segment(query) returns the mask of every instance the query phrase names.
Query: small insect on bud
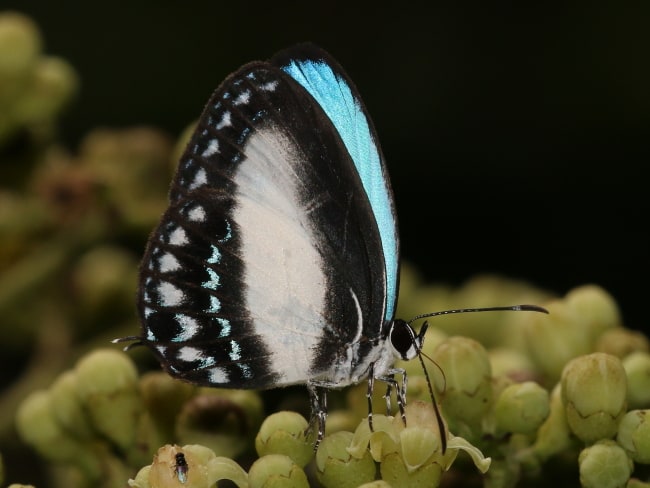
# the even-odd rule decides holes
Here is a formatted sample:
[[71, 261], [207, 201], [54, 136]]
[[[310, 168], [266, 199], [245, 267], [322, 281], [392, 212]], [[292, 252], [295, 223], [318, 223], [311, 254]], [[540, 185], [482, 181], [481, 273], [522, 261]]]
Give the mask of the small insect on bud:
[[178, 452], [175, 456], [176, 463], [174, 469], [177, 478], [178, 478], [179, 482], [183, 484], [186, 483], [189, 469], [187, 462], [185, 458], [184, 453]]

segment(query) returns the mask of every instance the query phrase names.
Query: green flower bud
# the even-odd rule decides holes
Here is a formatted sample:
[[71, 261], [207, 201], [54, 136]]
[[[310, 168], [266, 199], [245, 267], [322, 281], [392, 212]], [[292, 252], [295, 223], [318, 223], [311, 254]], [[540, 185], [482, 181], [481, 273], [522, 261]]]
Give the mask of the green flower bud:
[[149, 477], [151, 469], [151, 465], [147, 465], [140, 469], [134, 478], [129, 480], [128, 485], [132, 488], [150, 488], [151, 486], [149, 482]]
[[565, 301], [568, 306], [577, 312], [581, 320], [586, 326], [589, 331], [592, 338], [596, 338], [607, 329], [620, 326], [622, 322], [621, 315], [617, 303], [609, 293], [599, 286], [591, 284], [577, 287], [569, 291], [565, 297]]
[[138, 390], [138, 379], [137, 372], [133, 363], [126, 354], [112, 349], [101, 349], [90, 353], [82, 358], [77, 364], [75, 370], [77, 377], [77, 395], [88, 411], [92, 423], [96, 430], [104, 435], [122, 449], [126, 451], [131, 447], [134, 442], [138, 420], [143, 410], [142, 402]]
[[199, 445], [190, 445], [182, 447], [169, 445], [165, 445], [158, 450], [151, 465], [137, 474], [136, 480], [138, 488], [161, 488], [170, 487], [177, 488], [181, 486], [189, 488], [200, 488], [214, 485], [218, 480], [231, 478], [235, 481], [245, 481], [245, 472], [233, 461], [228, 460], [233, 466], [229, 470], [217, 469], [213, 463], [222, 464], [211, 450]]
[[[409, 470], [409, 467], [402, 456], [398, 453], [391, 453], [386, 456], [382, 462], [380, 468], [382, 479], [388, 482], [391, 486], [407, 488], [412, 487], [435, 487], [439, 486], [443, 471], [441, 466], [435, 462], [423, 464], [418, 468], [414, 470]], [[407, 439], [407, 442], [411, 440]]]
[[231, 481], [240, 488], [248, 488], [248, 474], [235, 462], [228, 458], [222, 457], [217, 457], [207, 448], [200, 446], [186, 446], [186, 449], [202, 447], [206, 451], [210, 451], [213, 457], [205, 462], [207, 468], [211, 486], [218, 481], [223, 480], [229, 480]]
[[549, 414], [538, 430], [535, 442], [531, 449], [520, 453], [520, 456], [523, 461], [531, 457], [530, 461], [533, 465], [537, 465], [536, 459], [543, 461], [567, 448], [571, 443], [570, 432], [566, 417], [566, 411], [562, 400], [561, 389], [561, 385], [558, 383], [551, 392], [549, 408]]
[[77, 394], [77, 375], [72, 371], [67, 371], [60, 375], [50, 388], [50, 395], [52, 408], [52, 412], [59, 424], [72, 434], [81, 439], [90, 439], [93, 435], [93, 430], [87, 414]]
[[552, 381], [559, 379], [564, 366], [570, 359], [590, 352], [593, 344], [587, 324], [581, 319], [577, 310], [571, 307], [564, 301], [555, 300], [545, 305], [550, 314], [532, 313], [522, 314], [522, 325], [531, 357], [544, 374]]
[[0, 78], [17, 78], [31, 69], [41, 52], [42, 42], [38, 28], [30, 18], [17, 12], [0, 12]]
[[341, 431], [352, 431], [357, 427], [360, 417], [354, 412], [347, 409], [345, 410], [341, 410], [337, 409], [328, 413], [325, 433], [326, 435]]
[[166, 205], [166, 190], [168, 186], [170, 175], [167, 171], [172, 148], [171, 143], [166, 135], [154, 129], [141, 127], [124, 130], [95, 129], [83, 139], [81, 151], [84, 167], [106, 186], [112, 200], [122, 211], [122, 217], [137, 226], [151, 225], [150, 219], [154, 218], [153, 212], [162, 210], [161, 206]]
[[48, 460], [71, 463], [80, 467], [89, 478], [97, 480], [101, 472], [101, 468], [98, 461], [88, 446], [69, 436], [62, 425], [58, 423], [53, 411], [51, 394], [46, 391], [36, 391], [28, 396], [21, 404], [16, 415], [16, 426], [21, 439], [32, 446]]
[[610, 438], [616, 433], [619, 422], [626, 410], [627, 381], [624, 369], [619, 359], [613, 356], [602, 353], [593, 353], [575, 359], [569, 362], [564, 369], [562, 375], [562, 398], [565, 406], [568, 425], [574, 434], [583, 441], [589, 443], [602, 439]]
[[143, 375], [140, 380], [140, 390], [142, 397], [143, 403], [153, 422], [155, 428], [159, 430], [162, 438], [168, 439], [173, 438], [176, 419], [185, 403], [191, 398], [196, 389], [193, 385], [177, 380], [162, 372], [151, 372]]
[[620, 488], [625, 487], [633, 470], [633, 463], [627, 456], [624, 450], [612, 440], [601, 440], [595, 444], [584, 449], [580, 454], [578, 459], [581, 485], [586, 488]]
[[249, 471], [248, 480], [250, 488], [308, 488], [309, 484], [306, 475], [303, 470], [288, 457], [280, 454], [266, 455], [254, 462]]
[[532, 382], [512, 384], [504, 389], [495, 402], [494, 411], [497, 435], [501, 433], [509, 433], [530, 434], [534, 433], [549, 415], [549, 396], [547, 391], [536, 383]]
[[438, 379], [434, 382], [446, 416], [451, 419], [473, 426], [478, 426], [489, 408], [492, 397], [491, 368], [486, 351], [480, 343], [471, 339], [463, 337], [451, 337], [438, 346], [433, 354], [433, 358], [444, 373], [444, 379]]
[[[172, 487], [176, 487], [182, 484], [189, 487], [202, 485], [195, 483], [195, 479], [200, 470], [198, 470], [193, 461], [189, 459], [182, 449], [177, 446], [165, 445], [158, 450], [150, 467], [148, 474], [148, 480], [149, 486], [159, 488]], [[185, 472], [181, 471], [179, 477], [179, 469], [177, 466], [177, 454], [182, 453], [184, 459], [187, 465]]]
[[298, 466], [303, 467], [312, 459], [314, 452], [313, 445], [305, 436], [305, 432], [308, 426], [308, 423], [303, 416], [297, 413], [288, 411], [283, 411], [271, 415], [264, 420], [255, 440], [255, 444], [256, 450], [259, 456], [263, 456], [271, 454], [282, 454], [287, 456], [293, 460]]
[[181, 442], [203, 445], [213, 450], [216, 455], [233, 458], [240, 454], [252, 445], [254, 437], [260, 426], [263, 413], [263, 406], [258, 393], [248, 390], [230, 390], [209, 388], [201, 388], [200, 393], [184, 404], [176, 424], [176, 435]]
[[[431, 403], [420, 401], [416, 401], [408, 404], [405, 409], [407, 421], [406, 427], [401, 417], [397, 416], [392, 419], [392, 423], [396, 433], [401, 437], [406, 429], [414, 429], [425, 433], [428, 439], [421, 442], [430, 445], [429, 449], [416, 454], [419, 458], [426, 454], [426, 459], [435, 452], [441, 450], [441, 436], [447, 436], [447, 431], [440, 432], [436, 412]], [[404, 455], [405, 444], [401, 440], [401, 445]], [[406, 435], [414, 436], [411, 433]]]
[[383, 415], [373, 415], [373, 430], [370, 429], [368, 418], [365, 418], [358, 426], [349, 445], [346, 450], [354, 457], [361, 460], [369, 450], [373, 459], [379, 463], [388, 452], [397, 452], [399, 449], [398, 443], [399, 443], [398, 431], [395, 427], [394, 418]]
[[627, 398], [629, 408], [640, 408], [650, 405], [650, 354], [646, 352], [635, 352], [625, 357], [622, 361], [623, 366], [626, 372], [628, 383]]
[[26, 80], [25, 91], [21, 97], [16, 100], [13, 108], [14, 116], [19, 123], [28, 124], [47, 122], [54, 118], [70, 100], [78, 88], [78, 81], [77, 74], [69, 63], [63, 59], [55, 57], [44, 57], [36, 62], [30, 77]]
[[647, 352], [650, 348], [649, 341], [642, 333], [621, 327], [616, 327], [607, 330], [601, 334], [596, 343], [594, 349], [598, 352], [602, 352], [616, 356], [622, 359], [633, 352], [640, 351]]
[[77, 262], [73, 278], [80, 308], [88, 322], [92, 324], [93, 330], [98, 330], [97, 317], [102, 317], [105, 321], [113, 320], [117, 317], [124, 316], [132, 306], [133, 294], [137, 281], [137, 264], [133, 255], [116, 246], [97, 246], [82, 256]]
[[522, 352], [509, 348], [493, 348], [488, 351], [493, 377], [507, 377], [515, 381], [520, 382], [531, 380], [537, 375], [536, 369], [531, 360]]
[[619, 426], [617, 438], [618, 443], [627, 451], [634, 461], [643, 464], [650, 464], [650, 410], [633, 410], [626, 413], [623, 417]]
[[347, 451], [353, 439], [353, 434], [349, 432], [337, 432], [324, 438], [316, 454], [317, 478], [327, 488], [355, 488], [362, 484], [375, 479], [376, 466], [369, 451], [365, 451], [361, 458], [354, 457]]

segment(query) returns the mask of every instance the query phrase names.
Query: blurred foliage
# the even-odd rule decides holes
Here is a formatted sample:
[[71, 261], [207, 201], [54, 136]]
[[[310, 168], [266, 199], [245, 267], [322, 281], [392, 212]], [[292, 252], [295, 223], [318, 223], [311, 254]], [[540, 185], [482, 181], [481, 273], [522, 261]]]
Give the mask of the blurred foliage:
[[[647, 337], [624, 327], [615, 299], [597, 285], [581, 286], [558, 298], [529, 284], [485, 275], [456, 288], [423, 282], [413, 268], [403, 266], [398, 315], [407, 318], [428, 311], [533, 302], [547, 307], [551, 315], [532, 313], [493, 313], [453, 315], [432, 319], [422, 351], [435, 362], [425, 377], [418, 361], [397, 365], [409, 373], [407, 427], [399, 417], [375, 415], [374, 433], [368, 427], [365, 383], [331, 395], [327, 435], [315, 457], [312, 437], [305, 437], [306, 419], [290, 410], [307, 414], [307, 395], [303, 388], [263, 393], [199, 388], [179, 382], [158, 371], [146, 350], [126, 354], [108, 346], [111, 338], [132, 335], [139, 329], [134, 308], [139, 257], [147, 236], [166, 206], [167, 189], [185, 134], [177, 145], [154, 128], [91, 129], [74, 153], [57, 142], [57, 120], [79, 87], [78, 76], [65, 60], [43, 54], [43, 38], [31, 19], [15, 12], [0, 12], [0, 333], [0, 367], [3, 372], [0, 382], [0, 483], [28, 480], [43, 486], [123, 486], [130, 477], [135, 486], [213, 486], [217, 479], [228, 479], [239, 486], [356, 486], [389, 486], [373, 481], [378, 474], [393, 486], [445, 485], [502, 487], [559, 485], [610, 486], [649, 486], [650, 353]], [[447, 452], [443, 454], [427, 385], [430, 378], [447, 423]], [[381, 388], [375, 388], [374, 405], [384, 405]]]

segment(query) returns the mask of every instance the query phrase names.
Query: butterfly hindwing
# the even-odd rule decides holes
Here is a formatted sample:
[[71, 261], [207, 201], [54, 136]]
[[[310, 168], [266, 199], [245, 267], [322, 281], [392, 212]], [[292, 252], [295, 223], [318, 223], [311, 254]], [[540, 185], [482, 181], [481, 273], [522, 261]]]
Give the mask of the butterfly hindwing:
[[[349, 384], [354, 367], [368, 368], [362, 360], [376, 346], [386, 319], [387, 279], [380, 232], [371, 202], [340, 132], [314, 97], [281, 68], [271, 63], [250, 63], [231, 75], [211, 97], [182, 158], [170, 192], [170, 206], [150, 239], [141, 270], [139, 307], [143, 322], [143, 342], [152, 348], [170, 374], [198, 384], [252, 388], [268, 388], [316, 379], [337, 384]], [[389, 192], [388, 211], [393, 212]]]

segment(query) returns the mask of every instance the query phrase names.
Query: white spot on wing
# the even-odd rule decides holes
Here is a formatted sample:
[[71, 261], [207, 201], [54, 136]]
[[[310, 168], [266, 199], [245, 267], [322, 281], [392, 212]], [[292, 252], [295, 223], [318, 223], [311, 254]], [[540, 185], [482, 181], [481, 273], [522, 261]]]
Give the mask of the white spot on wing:
[[207, 158], [219, 152], [219, 141], [216, 139], [211, 139], [206, 148], [201, 155], [203, 158]]
[[206, 214], [205, 210], [202, 206], [198, 205], [197, 205], [190, 210], [187, 215], [189, 220], [192, 221], [198, 222], [202, 222], [206, 219]]
[[185, 245], [189, 243], [185, 230], [181, 227], [176, 227], [169, 235], [169, 245], [180, 246]]
[[159, 259], [159, 270], [163, 273], [176, 271], [180, 268], [180, 264], [177, 259], [173, 254], [169, 253], [164, 253]]
[[215, 367], [209, 370], [209, 374], [210, 382], [215, 384], [228, 383], [228, 375], [227, 371], [223, 368], [219, 367]]
[[260, 90], [265, 91], [273, 92], [277, 87], [278, 86], [278, 82], [277, 80], [273, 80], [259, 86]]
[[250, 94], [251, 94], [249, 90], [248, 90], [241, 92], [233, 102], [233, 105], [237, 106], [239, 105], [246, 104], [249, 102], [250, 98]]
[[217, 123], [216, 128], [218, 130], [232, 125], [231, 117], [231, 113], [229, 111], [225, 111], [222, 116], [221, 120]]
[[177, 359], [182, 361], [189, 362], [199, 362], [198, 368], [205, 368], [213, 366], [216, 362], [214, 358], [210, 357], [206, 357], [201, 350], [193, 347], [186, 346], [179, 349], [177, 353]]
[[186, 346], [179, 349], [177, 353], [177, 359], [182, 361], [189, 362], [200, 361], [203, 357], [201, 350], [193, 347]]
[[180, 289], [168, 282], [162, 281], [157, 288], [158, 296], [159, 294], [160, 304], [163, 306], [178, 306], [183, 302], [184, 298], [184, 294]]
[[197, 188], [203, 185], [207, 184], [207, 176], [206, 172], [204, 168], [200, 168], [196, 173], [192, 182], [189, 186], [188, 189], [192, 190]]

